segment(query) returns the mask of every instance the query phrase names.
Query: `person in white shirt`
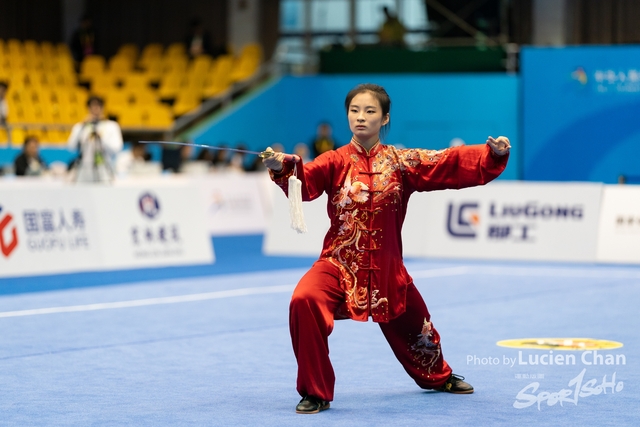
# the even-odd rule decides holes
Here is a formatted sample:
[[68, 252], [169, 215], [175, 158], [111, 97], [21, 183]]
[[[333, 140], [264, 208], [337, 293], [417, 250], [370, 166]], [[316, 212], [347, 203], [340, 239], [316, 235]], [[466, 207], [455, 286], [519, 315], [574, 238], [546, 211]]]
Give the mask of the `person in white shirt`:
[[114, 178], [113, 167], [115, 155], [122, 150], [123, 146], [122, 132], [117, 122], [103, 118], [104, 102], [99, 96], [90, 96], [87, 102], [89, 113], [86, 119], [73, 127], [67, 144], [68, 150], [78, 150], [78, 158], [75, 162], [74, 168], [76, 172], [76, 182], [109, 182]]

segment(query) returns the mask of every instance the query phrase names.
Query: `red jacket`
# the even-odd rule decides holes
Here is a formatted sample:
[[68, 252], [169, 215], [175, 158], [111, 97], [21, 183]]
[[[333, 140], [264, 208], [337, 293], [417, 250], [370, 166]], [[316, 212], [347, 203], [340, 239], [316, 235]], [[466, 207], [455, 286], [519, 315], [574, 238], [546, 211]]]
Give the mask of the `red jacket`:
[[[393, 146], [378, 143], [368, 152], [353, 139], [350, 144], [322, 154], [309, 164], [296, 164], [297, 177], [302, 181], [302, 196], [305, 201], [315, 200], [324, 192], [329, 196], [327, 210], [332, 224], [325, 238], [319, 262], [331, 262], [340, 272], [340, 278], [347, 299], [335, 317], [366, 321], [370, 315], [377, 322], [386, 322], [404, 313], [406, 302], [406, 287], [412, 281], [403, 264], [401, 233], [409, 198], [413, 192], [446, 189], [459, 189], [488, 183], [498, 176], [506, 167], [508, 155], [496, 156], [488, 145], [461, 146], [438, 151], [421, 149], [398, 149]], [[273, 180], [287, 193], [289, 177], [294, 173], [293, 163], [285, 163], [282, 172], [271, 174]]]

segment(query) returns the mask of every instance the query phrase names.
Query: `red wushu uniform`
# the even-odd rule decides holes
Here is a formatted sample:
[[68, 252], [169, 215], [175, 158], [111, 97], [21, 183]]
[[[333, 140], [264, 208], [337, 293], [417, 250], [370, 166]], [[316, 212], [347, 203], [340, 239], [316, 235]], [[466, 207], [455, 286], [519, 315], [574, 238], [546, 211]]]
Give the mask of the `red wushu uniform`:
[[[439, 335], [431, 322], [428, 310], [403, 264], [401, 234], [409, 198], [413, 192], [463, 188], [486, 184], [498, 176], [506, 167], [508, 155], [496, 156], [488, 145], [461, 146], [438, 151], [419, 149], [400, 149], [378, 143], [368, 152], [353, 139], [350, 144], [322, 154], [309, 164], [297, 163], [297, 176], [302, 182], [302, 198], [306, 201], [314, 200], [324, 193], [328, 193], [327, 209], [331, 224], [319, 259], [301, 280], [293, 293], [290, 309], [290, 328], [294, 350], [298, 363], [297, 391], [304, 397], [308, 395], [332, 401], [335, 378], [329, 358], [328, 337], [332, 331], [334, 319], [347, 318], [366, 322], [370, 315], [380, 326], [400, 363], [421, 388], [434, 389], [442, 386], [451, 374], [451, 369], [441, 355]], [[285, 163], [281, 172], [271, 173], [272, 179], [287, 193], [289, 177], [295, 172], [292, 163]]]

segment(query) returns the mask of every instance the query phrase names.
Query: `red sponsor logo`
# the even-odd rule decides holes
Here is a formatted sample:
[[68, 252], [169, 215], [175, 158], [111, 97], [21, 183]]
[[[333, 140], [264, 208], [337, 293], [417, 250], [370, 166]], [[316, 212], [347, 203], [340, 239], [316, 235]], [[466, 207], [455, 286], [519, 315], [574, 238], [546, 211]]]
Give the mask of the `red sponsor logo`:
[[17, 229], [15, 225], [12, 225], [13, 216], [8, 213], [3, 216], [0, 213], [0, 251], [3, 255], [3, 256], [8, 258], [18, 245]]

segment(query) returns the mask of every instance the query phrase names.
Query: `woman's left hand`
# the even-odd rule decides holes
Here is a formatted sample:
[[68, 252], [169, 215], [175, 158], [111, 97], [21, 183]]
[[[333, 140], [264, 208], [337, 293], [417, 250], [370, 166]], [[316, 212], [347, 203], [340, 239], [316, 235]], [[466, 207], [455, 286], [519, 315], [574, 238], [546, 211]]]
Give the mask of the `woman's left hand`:
[[509, 139], [507, 137], [501, 136], [495, 139], [493, 137], [489, 136], [486, 142], [491, 148], [496, 155], [500, 156], [504, 155], [508, 153], [511, 147]]

